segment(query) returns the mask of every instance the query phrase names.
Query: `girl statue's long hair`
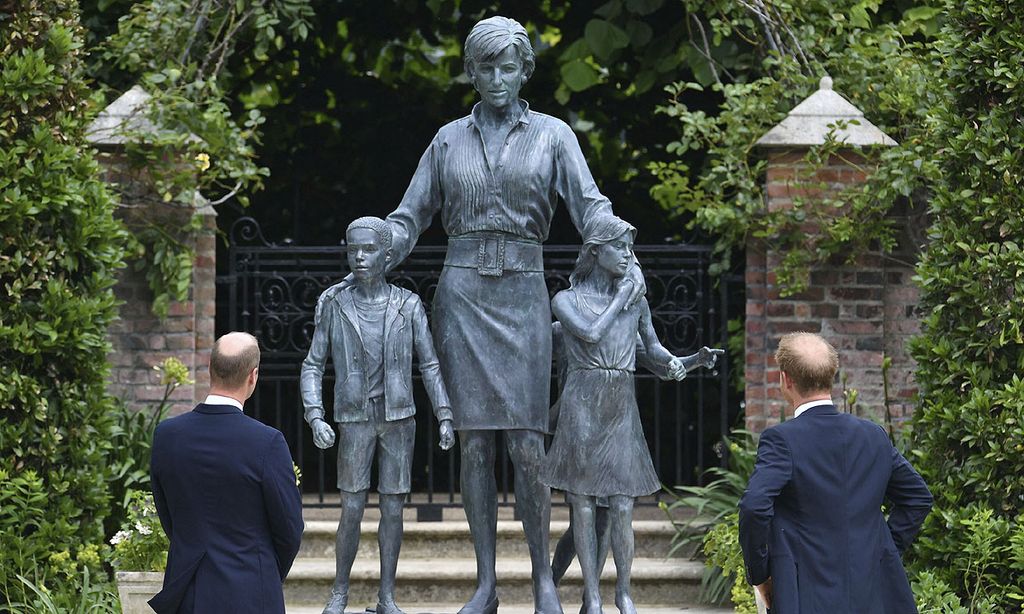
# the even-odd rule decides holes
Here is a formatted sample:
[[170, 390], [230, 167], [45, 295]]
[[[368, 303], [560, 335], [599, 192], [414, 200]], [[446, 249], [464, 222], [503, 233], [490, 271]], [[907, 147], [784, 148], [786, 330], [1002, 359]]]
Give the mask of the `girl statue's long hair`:
[[579, 253], [574, 269], [569, 278], [570, 287], [575, 287], [587, 279], [592, 272], [596, 264], [595, 247], [609, 243], [628, 231], [635, 240], [637, 230], [634, 227], [617, 216], [611, 215], [604, 216], [593, 216], [585, 225], [583, 229], [584, 244]]

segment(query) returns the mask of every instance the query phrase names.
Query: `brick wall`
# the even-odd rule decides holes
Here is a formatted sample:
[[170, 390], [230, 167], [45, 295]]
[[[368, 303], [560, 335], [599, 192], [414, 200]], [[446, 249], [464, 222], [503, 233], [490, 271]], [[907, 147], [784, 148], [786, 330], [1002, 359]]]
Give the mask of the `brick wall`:
[[[216, 217], [212, 208], [203, 201], [197, 205], [203, 223], [191, 242], [197, 256], [193, 264], [192, 284], [187, 301], [171, 303], [166, 319], [161, 320], [152, 314], [152, 295], [143, 273], [134, 271], [130, 266], [122, 270], [114, 290], [118, 299], [123, 302], [119, 309], [119, 316], [110, 328], [109, 336], [113, 349], [110, 359], [112, 367], [108, 390], [123, 401], [127, 407], [137, 410], [154, 410], [164, 396], [165, 388], [155, 367], [169, 357], [179, 358], [189, 368], [194, 384], [176, 389], [171, 397], [171, 415], [189, 410], [206, 395], [209, 385], [208, 363], [214, 336], [215, 297]], [[194, 209], [182, 207], [175, 215], [185, 222], [191, 217]], [[133, 208], [124, 221], [131, 227], [140, 211]]]
[[[783, 298], [779, 292], [775, 273], [783, 257], [760, 240], [751, 240], [747, 246], [746, 281], [746, 427], [757, 432], [780, 421], [783, 411], [791, 415], [780, 393], [778, 369], [772, 356], [783, 333], [798, 331], [821, 333], [837, 348], [840, 356], [840, 378], [833, 391], [833, 398], [842, 408], [845, 388], [858, 392], [853, 413], [884, 420], [885, 395], [883, 378], [888, 380], [889, 409], [897, 423], [909, 418], [916, 389], [912, 378], [915, 366], [906, 349], [906, 341], [918, 331], [919, 322], [915, 312], [918, 292], [912, 281], [912, 267], [878, 253], [867, 253], [850, 265], [839, 259], [811, 269], [808, 288], [804, 292]], [[802, 152], [770, 153], [767, 174], [768, 208], [774, 210], [791, 207], [795, 197], [813, 198], [825, 191], [832, 191], [864, 181], [863, 171], [851, 167], [845, 160], [852, 160], [862, 169], [865, 161], [852, 154], [836, 157], [809, 177], [801, 169]], [[888, 357], [893, 361], [886, 379], [882, 376], [883, 358]]]

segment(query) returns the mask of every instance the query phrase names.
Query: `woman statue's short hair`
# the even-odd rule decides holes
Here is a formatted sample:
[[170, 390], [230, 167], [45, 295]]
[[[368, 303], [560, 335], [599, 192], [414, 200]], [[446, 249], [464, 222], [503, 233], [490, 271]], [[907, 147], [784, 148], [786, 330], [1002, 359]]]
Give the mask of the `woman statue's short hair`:
[[535, 54], [527, 32], [521, 24], [513, 19], [501, 16], [493, 16], [477, 23], [472, 29], [465, 42], [464, 51], [464, 63], [467, 74], [472, 74], [475, 64], [495, 58], [510, 47], [514, 48], [523, 66], [524, 72], [528, 79], [532, 74], [535, 66]]

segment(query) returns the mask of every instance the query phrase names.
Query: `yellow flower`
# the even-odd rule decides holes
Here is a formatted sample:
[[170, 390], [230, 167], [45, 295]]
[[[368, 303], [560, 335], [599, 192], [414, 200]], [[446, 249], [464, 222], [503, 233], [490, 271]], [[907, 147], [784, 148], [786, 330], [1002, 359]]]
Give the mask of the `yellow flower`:
[[195, 156], [196, 163], [198, 163], [199, 171], [203, 171], [207, 170], [210, 166], [210, 156], [206, 153], [200, 153]]

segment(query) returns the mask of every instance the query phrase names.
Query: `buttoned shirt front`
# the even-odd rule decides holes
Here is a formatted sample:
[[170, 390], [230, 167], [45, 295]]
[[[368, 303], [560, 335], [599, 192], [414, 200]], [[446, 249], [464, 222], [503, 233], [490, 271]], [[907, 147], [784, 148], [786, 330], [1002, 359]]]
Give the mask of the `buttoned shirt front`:
[[596, 214], [612, 215], [610, 201], [600, 192], [588, 167], [576, 136], [566, 123], [556, 118], [532, 111], [525, 101], [520, 101], [522, 113], [506, 137], [495, 160], [488, 160], [479, 126], [480, 103], [471, 114], [441, 128], [424, 153], [400, 205], [387, 219], [393, 230], [394, 263], [401, 262], [408, 255], [422, 231], [428, 226], [436, 213], [440, 212], [445, 231], [450, 236], [483, 231], [501, 232], [523, 239], [540, 243], [548, 237], [551, 222], [559, 197], [565, 202], [573, 223], [581, 230], [589, 217]]

